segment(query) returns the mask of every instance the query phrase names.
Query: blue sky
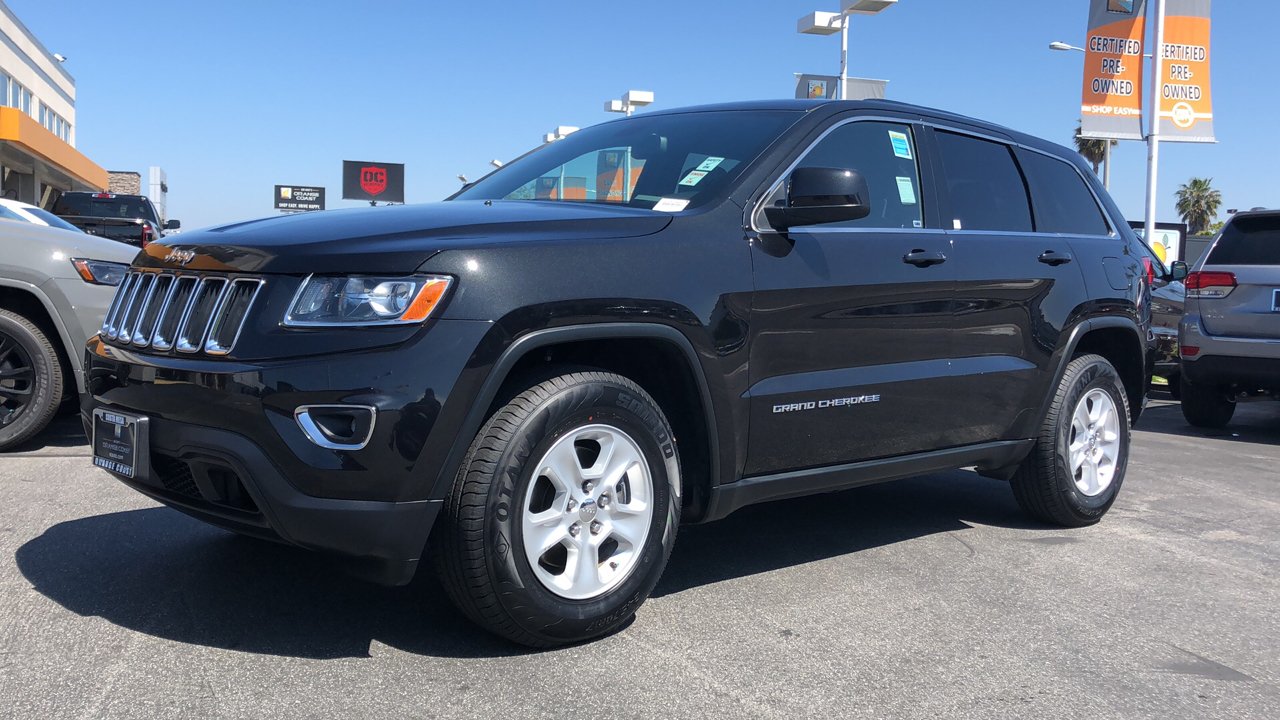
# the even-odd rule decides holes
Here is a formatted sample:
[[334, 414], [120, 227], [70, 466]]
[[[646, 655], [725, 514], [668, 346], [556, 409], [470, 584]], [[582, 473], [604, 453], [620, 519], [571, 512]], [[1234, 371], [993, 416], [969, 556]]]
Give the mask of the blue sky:
[[[138, 170], [158, 164], [168, 172], [170, 213], [188, 228], [271, 214], [273, 184], [316, 184], [328, 187], [329, 208], [359, 205], [340, 200], [342, 159], [405, 162], [408, 202], [437, 201], [459, 187], [456, 175], [481, 176], [492, 158], [509, 159], [528, 149], [556, 125], [586, 126], [616, 117], [602, 111], [604, 101], [629, 89], [653, 90], [662, 108], [732, 100], [791, 97], [794, 72], [837, 73], [839, 38], [797, 35], [795, 20], [813, 10], [838, 10], [838, 0], [649, 0], [643, 3], [586, 1], [460, 2], [313, 2], [8, 0], [9, 6], [52, 52], [62, 53], [77, 84], [78, 148], [107, 169]], [[1088, 0], [903, 0], [879, 16], [855, 19], [851, 44], [851, 74], [890, 80], [888, 97], [970, 114], [1068, 145], [1079, 114], [1082, 54], [1048, 51], [1052, 39], [1083, 45]], [[1191, 176], [1212, 176], [1228, 208], [1280, 205], [1275, 170], [1280, 163], [1280, 96], [1272, 90], [1280, 62], [1270, 49], [1280, 20], [1280, 3], [1263, 0], [1217, 0], [1213, 10], [1213, 71], [1217, 145], [1162, 145], [1159, 221], [1176, 220], [1172, 193]], [[1145, 144], [1125, 141], [1116, 149], [1111, 191], [1130, 219], [1142, 217], [1145, 176]]]

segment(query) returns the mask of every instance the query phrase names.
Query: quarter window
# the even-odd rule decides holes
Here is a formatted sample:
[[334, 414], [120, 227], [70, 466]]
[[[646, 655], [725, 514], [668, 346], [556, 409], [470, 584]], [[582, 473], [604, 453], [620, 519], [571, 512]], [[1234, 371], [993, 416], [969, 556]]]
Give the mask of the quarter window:
[[1077, 169], [1066, 162], [1038, 153], [1019, 149], [1016, 154], [1030, 186], [1037, 232], [1091, 235], [1108, 235], [1109, 228], [1095, 199]]
[[1004, 144], [939, 130], [936, 135], [939, 154], [942, 161], [950, 208], [951, 229], [1023, 232], [1032, 232], [1032, 220], [1026, 185], [1008, 147]]
[[[871, 213], [862, 219], [827, 224], [822, 227], [919, 228], [923, 227], [922, 196], [914, 135], [909, 125], [870, 121], [855, 121], [837, 127], [817, 144], [798, 164], [798, 168], [825, 167], [857, 170], [867, 181], [870, 195]], [[785, 202], [786, 182], [767, 201], [771, 203]]]

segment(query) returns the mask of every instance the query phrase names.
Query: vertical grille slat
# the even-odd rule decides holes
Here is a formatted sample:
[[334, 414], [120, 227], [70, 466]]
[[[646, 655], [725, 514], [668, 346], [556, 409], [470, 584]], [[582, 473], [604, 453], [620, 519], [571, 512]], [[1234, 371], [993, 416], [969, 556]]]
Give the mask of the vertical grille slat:
[[183, 320], [179, 330], [176, 348], [179, 352], [192, 353], [199, 351], [202, 347], [211, 322], [219, 307], [225, 290], [230, 286], [224, 278], [205, 277], [198, 285], [187, 313]]
[[245, 322], [249, 310], [263, 284], [262, 280], [250, 279], [236, 279], [226, 290], [211, 325], [207, 340], [204, 347], [205, 352], [212, 355], [225, 355], [231, 350], [239, 336]]
[[105, 316], [100, 332], [109, 343], [164, 352], [176, 351], [187, 355], [202, 352], [211, 355], [228, 355], [234, 348], [256, 298], [266, 281], [259, 278], [234, 277], [134, 270], [127, 273]]

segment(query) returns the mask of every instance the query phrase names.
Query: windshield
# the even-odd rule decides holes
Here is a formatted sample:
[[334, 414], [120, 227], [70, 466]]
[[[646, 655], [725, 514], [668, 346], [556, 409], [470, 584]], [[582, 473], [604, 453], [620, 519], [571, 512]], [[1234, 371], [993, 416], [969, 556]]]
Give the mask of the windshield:
[[51, 213], [40, 208], [34, 207], [21, 208], [21, 212], [28, 214], [42, 221], [49, 226], [81, 233], [80, 229]]
[[557, 201], [616, 204], [672, 212], [696, 207], [723, 192], [766, 147], [800, 117], [796, 111], [719, 111], [636, 117], [590, 127], [519, 158], [457, 194], [454, 200], [512, 200]]
[[57, 200], [53, 210], [55, 214], [63, 216], [96, 217], [144, 219], [156, 222], [156, 218], [147, 199], [140, 196], [80, 193], [65, 193]]

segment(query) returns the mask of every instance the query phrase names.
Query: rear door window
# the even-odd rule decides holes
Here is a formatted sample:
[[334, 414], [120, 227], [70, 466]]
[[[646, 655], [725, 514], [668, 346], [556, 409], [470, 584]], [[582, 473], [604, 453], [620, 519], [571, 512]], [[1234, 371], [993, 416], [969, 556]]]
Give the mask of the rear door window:
[[960, 134], [940, 130], [935, 135], [949, 199], [949, 217], [944, 220], [951, 230], [1031, 232], [1033, 227], [1026, 185], [1007, 145]]
[[1242, 217], [1235, 218], [1225, 226], [1220, 237], [1213, 247], [1206, 261], [1205, 265], [1280, 265], [1280, 216]]
[[[856, 170], [867, 180], [872, 210], [865, 218], [826, 224], [822, 227], [923, 228], [922, 196], [914, 135], [910, 125], [868, 121], [855, 121], [837, 127], [818, 143], [798, 164], [798, 168], [823, 167]], [[786, 182], [769, 198], [768, 203], [785, 202]]]
[[1036, 152], [1018, 149], [1017, 156], [1030, 188], [1033, 205], [1036, 232], [1090, 235], [1109, 235], [1110, 229], [1095, 198], [1076, 168], [1064, 161]]

